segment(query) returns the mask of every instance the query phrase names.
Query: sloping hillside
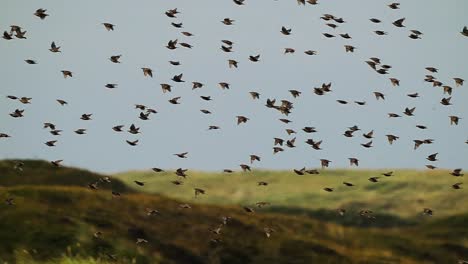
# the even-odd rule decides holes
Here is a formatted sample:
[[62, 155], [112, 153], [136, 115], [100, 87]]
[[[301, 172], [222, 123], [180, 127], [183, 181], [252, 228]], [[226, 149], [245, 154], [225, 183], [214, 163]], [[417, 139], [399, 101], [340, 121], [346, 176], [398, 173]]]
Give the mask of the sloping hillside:
[[[101, 190], [95, 191], [79, 187], [18, 186], [0, 189], [1, 199], [14, 198], [13, 205], [0, 204], [0, 260], [12, 262], [20, 256], [27, 259], [44, 260], [59, 258], [64, 255], [70, 258], [92, 258], [99, 262], [100, 260], [111, 261], [109, 254], [117, 259], [111, 263], [157, 263], [423, 263], [452, 263], [468, 254], [466, 222], [468, 215], [437, 221], [423, 221], [416, 227], [385, 229], [374, 229], [345, 227], [301, 217], [262, 213], [260, 208], [254, 213], [248, 213], [239, 207], [220, 207], [204, 205], [194, 205], [190, 208], [181, 208], [179, 202], [158, 196], [145, 194], [124, 194], [119, 198], [113, 197], [109, 191]], [[147, 216], [147, 208], [158, 210], [159, 215]], [[270, 239], [266, 237], [264, 227], [273, 229]], [[232, 217], [224, 226], [220, 216]], [[145, 239], [149, 243], [135, 244], [138, 238]], [[218, 234], [211, 230], [221, 227]]]
[[[293, 177], [293, 175], [260, 174], [256, 172], [252, 175], [234, 174], [230, 175], [190, 174], [184, 185], [172, 187], [173, 174], [165, 174], [137, 175], [135, 179], [145, 181], [145, 186], [136, 186], [130, 178], [125, 179], [136, 189], [132, 190], [114, 177], [110, 178], [111, 182], [101, 181], [105, 176], [78, 169], [62, 167], [58, 168], [42, 161], [23, 161], [22, 170], [15, 169], [15, 161], [2, 161], [0, 168], [0, 262], [15, 263], [139, 263], [355, 263], [451, 263], [468, 256], [468, 232], [466, 225], [468, 214], [462, 213], [448, 217], [434, 217], [418, 215], [410, 220], [375, 213], [360, 216], [361, 206], [350, 207], [343, 217], [334, 211], [321, 210], [322, 217], [311, 218], [308, 209], [274, 205], [259, 208], [253, 204], [261, 200], [253, 194], [244, 205], [251, 207], [255, 212], [248, 212], [239, 205], [228, 205], [234, 200], [225, 200], [223, 205], [208, 205], [203, 202], [213, 202], [211, 196], [225, 195], [220, 187], [232, 185], [234, 179], [239, 181], [239, 187], [249, 188], [259, 180], [270, 180], [272, 186], [281, 186], [282, 177]], [[171, 186], [164, 192], [169, 195], [180, 194], [187, 195], [183, 202], [153, 194], [138, 192], [153, 190], [157, 177], [161, 177], [160, 186]], [[194, 197], [193, 187], [204, 187], [207, 193]], [[90, 189], [87, 184], [98, 182], [98, 189]], [[327, 181], [330, 177], [305, 180]], [[217, 177], [224, 177], [224, 184], [219, 184]], [[222, 217], [230, 217], [225, 224]], [[136, 244], [139, 239], [148, 242]], [[274, 193], [264, 198], [274, 198]]]
[[[85, 187], [92, 183], [99, 182], [106, 176], [85, 170], [76, 168], [64, 167], [57, 167], [48, 162], [40, 160], [4, 160], [0, 162], [0, 186], [36, 185], [59, 186], [80, 186]], [[124, 183], [117, 179], [113, 179], [110, 183], [104, 184], [98, 184], [98, 188], [111, 189], [119, 192], [131, 190]], [[21, 163], [21, 167], [17, 165]]]
[[[456, 215], [462, 212], [468, 212], [466, 205], [468, 201], [468, 188], [456, 190], [452, 189], [452, 184], [464, 181], [464, 177], [457, 177], [451, 176], [449, 171], [443, 170], [395, 170], [390, 178], [381, 174], [392, 170], [328, 170], [323, 170], [317, 175], [307, 175], [300, 176], [291, 171], [262, 171], [226, 173], [205, 173], [188, 170], [186, 179], [176, 176], [173, 171], [156, 173], [152, 171], [139, 171], [122, 173], [115, 176], [120, 179], [136, 190], [151, 193], [157, 193], [185, 201], [216, 204], [253, 204], [259, 201], [269, 202], [283, 212], [292, 211], [299, 213], [303, 211], [307, 213], [319, 210], [334, 210], [341, 208], [358, 210], [363, 209], [370, 209], [379, 214], [386, 215], [393, 215], [408, 219], [419, 218], [423, 209], [427, 207], [433, 209], [435, 218]], [[207, 191], [207, 195], [197, 199], [193, 198], [193, 187], [203, 188]], [[137, 186], [133, 180], [145, 182], [145, 187]], [[170, 182], [176, 180], [182, 180], [184, 185], [175, 185]], [[369, 177], [379, 177], [378, 182], [369, 182]], [[356, 185], [352, 187], [344, 186], [343, 181]], [[325, 187], [334, 188], [333, 192], [323, 191]], [[259, 186], [257, 182], [267, 182], [268, 186]]]

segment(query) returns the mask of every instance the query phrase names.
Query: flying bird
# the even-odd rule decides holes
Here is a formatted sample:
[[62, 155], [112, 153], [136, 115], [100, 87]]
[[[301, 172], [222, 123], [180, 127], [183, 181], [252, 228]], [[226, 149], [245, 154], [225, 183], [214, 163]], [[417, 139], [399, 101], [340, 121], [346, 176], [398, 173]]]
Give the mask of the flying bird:
[[393, 176], [393, 171], [389, 171], [389, 172], [382, 173], [383, 176], [389, 177]]
[[311, 50], [306, 50], [304, 53], [308, 55], [317, 55], [317, 51]]
[[131, 146], [137, 146], [137, 145], [139, 141], [139, 140], [132, 141], [126, 140], [127, 143]]
[[192, 90], [200, 88], [202, 88], [204, 84], [199, 82], [192, 82]]
[[148, 68], [141, 68], [145, 77], [148, 76], [152, 78], [153, 76], [152, 69]]
[[356, 47], [355, 47], [351, 45], [346, 45], [344, 46], [345, 48], [346, 53], [347, 52], [351, 52], [351, 53], [355, 51]]
[[198, 188], [194, 188], [195, 193], [195, 197], [196, 197], [201, 194], [204, 194], [202, 195], [206, 194], [206, 191], [204, 189]]
[[356, 165], [354, 166], [359, 166], [359, 160], [356, 158], [348, 158], [350, 162], [350, 166]]
[[53, 160], [55, 161], [51, 161], [51, 164], [55, 166], [56, 167], [60, 167], [61, 166], [61, 162], [63, 162], [63, 160]]
[[284, 27], [282, 27], [280, 32], [284, 35], [290, 35], [292, 31], [292, 29], [287, 29], [287, 28], [283, 26]]
[[255, 56], [250, 55], [252, 56], [249, 56], [249, 60], [253, 62], [258, 62], [260, 59], [260, 54], [259, 54]]
[[385, 95], [383, 93], [379, 92], [374, 92], [374, 94], [377, 100], [381, 99], [384, 100], [385, 100]]
[[252, 99], [256, 100], [254, 99], [260, 99], [260, 94], [257, 92], [255, 92], [253, 91], [248, 93], [251, 95]]
[[244, 116], [238, 116], [236, 117], [237, 119], [237, 125], [239, 125], [243, 123], [245, 123], [250, 119]]
[[238, 5], [244, 5], [245, 0], [233, 0], [234, 3]]
[[229, 18], [224, 18], [221, 22], [226, 25], [233, 25], [233, 22], [236, 21]]
[[460, 32], [463, 36], [468, 37], [468, 30], [467, 26], [464, 26], [461, 32]]
[[37, 9], [35, 13], [33, 14], [38, 17], [42, 20], [43, 20], [48, 16], [50, 16], [45, 12], [48, 10], [44, 9], [40, 8], [41, 9]]
[[432, 209], [428, 208], [424, 208], [423, 211], [423, 213], [424, 215], [433, 216], [433, 212], [434, 213]]
[[187, 158], [188, 152], [182, 152], [184, 153], [180, 153], [174, 154], [174, 155], [180, 158]]
[[399, 9], [400, 3], [392, 3], [387, 6], [390, 7], [392, 9]]
[[91, 120], [91, 118], [92, 114], [82, 114], [80, 118], [81, 120], [85, 120], [86, 121]]
[[86, 129], [78, 129], [74, 131], [75, 133], [81, 135], [86, 134]]
[[456, 169], [455, 169], [449, 174], [456, 177], [460, 177], [464, 175], [464, 174], [461, 173], [462, 169], [460, 168]]
[[394, 135], [389, 134], [387, 135], [386, 136], [388, 141], [391, 146], [395, 140], [396, 142], [396, 140], [400, 138], [399, 137]]
[[320, 159], [321, 164], [322, 168], [323, 169], [328, 167], [331, 162], [330, 160], [324, 159]]
[[180, 104], [180, 102], [178, 100], [182, 97], [175, 97], [169, 100], [168, 101], [172, 104]]
[[251, 169], [249, 165], [244, 164], [240, 164], [241, 169], [245, 172], [247, 171], [251, 171]]
[[438, 153], [434, 153], [434, 154], [429, 155], [426, 159], [433, 162], [436, 161], [437, 161], [436, 155], [437, 157]]
[[111, 62], [116, 63], [120, 63], [120, 61], [119, 61], [122, 55], [113, 55], [115, 56], [111, 56], [109, 59]]
[[171, 50], [173, 50], [177, 48], [178, 39], [174, 39], [176, 40], [169, 40], [166, 47], [167, 48]]
[[6, 31], [4, 31], [2, 38], [6, 40], [12, 40], [13, 38], [11, 34], [10, 34]]
[[458, 123], [461, 118], [457, 116], [449, 116], [450, 120], [450, 124], [453, 125], [458, 125]]
[[177, 14], [181, 13], [176, 9], [178, 8], [173, 8], [175, 9], [170, 9], [164, 13], [169, 17], [174, 18], [175, 18]]
[[259, 161], [260, 163], [261, 159], [259, 156], [255, 155], [251, 154], [253, 155], [250, 155], [250, 161], [251, 165], [254, 161]]
[[412, 109], [408, 108], [405, 108], [404, 114], [408, 116], [413, 116], [414, 110], [415, 112], [415, 107], [411, 108]]
[[45, 142], [45, 146], [46, 145], [50, 147], [54, 147], [57, 141], [58, 140], [51, 140], [53, 141], [49, 141]]
[[406, 18], [403, 18], [399, 19], [393, 22], [392, 24], [397, 27], [405, 27], [403, 24], [403, 23], [405, 19]]
[[180, 84], [180, 82], [184, 82], [186, 81], [182, 80], [183, 75], [181, 72], [181, 74], [173, 76], [172, 80], [175, 82], [179, 82]]
[[115, 26], [116, 25], [114, 25], [110, 23], [102, 23], [107, 31], [113, 31]]
[[375, 183], [379, 182], [379, 178], [381, 177], [370, 177], [368, 180], [371, 182]]
[[123, 129], [124, 125], [118, 125], [111, 128], [116, 132], [123, 132], [122, 127]]
[[[136, 134], [140, 133], [140, 128], [135, 126], [136, 125], [132, 124], [131, 125], [129, 128], [128, 132], [132, 134]], [[121, 131], [121, 128], [123, 127], [118, 126], [117, 129], [118, 130], [114, 129], [116, 131]]]
[[54, 53], [62, 52], [60, 50], [61, 47], [60, 46], [56, 46], [55, 42], [53, 42], [52, 41], [51, 46], [49, 50]]
[[236, 60], [230, 59], [229, 58], [228, 63], [229, 68], [236, 67], [234, 68], [238, 68], [238, 62]]
[[73, 73], [71, 71], [65, 70], [60, 71], [62, 72], [64, 78], [71, 77], [73, 77]]
[[464, 79], [459, 78], [457, 77], [458, 78], [453, 78], [454, 82], [455, 80], [456, 87], [463, 86], [464, 82]]

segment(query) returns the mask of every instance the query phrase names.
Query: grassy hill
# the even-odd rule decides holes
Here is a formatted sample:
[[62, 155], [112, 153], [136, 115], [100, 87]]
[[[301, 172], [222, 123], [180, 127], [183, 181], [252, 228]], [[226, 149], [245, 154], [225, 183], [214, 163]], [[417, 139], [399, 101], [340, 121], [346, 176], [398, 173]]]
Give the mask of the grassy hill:
[[[459, 203], [467, 202], [465, 190], [453, 191], [449, 188], [453, 179], [444, 172], [396, 172], [395, 176], [383, 179], [382, 183], [371, 185], [365, 179], [378, 172], [346, 171], [326, 171], [319, 175], [296, 176], [288, 172], [264, 172], [224, 174], [190, 173], [183, 186], [175, 186], [169, 182], [177, 177], [172, 174], [132, 173], [111, 177], [111, 183], [99, 183], [99, 190], [92, 190], [86, 186], [105, 176], [73, 168], [57, 168], [44, 161], [25, 161], [22, 172], [14, 168], [14, 161], [0, 161], [0, 263], [48, 264], [57, 263], [67, 264], [152, 263], [383, 263], [453, 263], [468, 256], [468, 213]], [[358, 185], [355, 190], [340, 187], [330, 194], [320, 190], [325, 186], [337, 185], [345, 179]], [[257, 201], [273, 202], [271, 207], [255, 208], [255, 213], [248, 213], [236, 203], [252, 206]], [[409, 209], [402, 205], [392, 208], [381, 207], [391, 202], [386, 197], [393, 199], [405, 198]], [[437, 199], [441, 199], [432, 217], [418, 214], [428, 204], [434, 206]], [[375, 210], [375, 220], [360, 216], [358, 211], [365, 208]], [[207, 193], [194, 198], [193, 186], [206, 189]], [[340, 217], [333, 209], [345, 204], [348, 211]], [[426, 201], [416, 206], [409, 203], [422, 195]], [[263, 188], [256, 186], [256, 181], [266, 181], [271, 184]], [[158, 210], [159, 215], [147, 216], [147, 208]], [[416, 216], [403, 219], [388, 212]], [[264, 228], [273, 228], [272, 236], [267, 239]], [[226, 226], [222, 224], [222, 215], [231, 217]], [[133, 183], [135, 179], [145, 181], [145, 186], [138, 186]], [[151, 192], [158, 192], [181, 199], [168, 198]], [[135, 244], [138, 238], [146, 239], [149, 243]], [[405, 178], [408, 185], [397, 188], [391, 186], [403, 183]], [[121, 192], [121, 197], [112, 196], [111, 190]], [[188, 202], [192, 208], [181, 208], [181, 204]], [[221, 226], [220, 235], [211, 231]], [[448, 190], [435, 188], [448, 185]], [[131, 188], [117, 179], [125, 180]], [[290, 203], [291, 196], [296, 203]]]
[[[468, 254], [468, 230], [466, 226], [468, 215], [434, 220], [426, 218], [417, 226], [387, 229], [346, 227], [301, 217], [259, 212], [247, 213], [239, 207], [223, 206], [195, 205], [190, 209], [181, 209], [177, 201], [153, 195], [133, 193], [125, 194], [119, 198], [113, 198], [107, 190], [94, 191], [80, 187], [38, 186], [20, 186], [0, 188], [1, 198], [14, 197], [15, 205], [0, 204], [0, 261], [11, 263], [454, 263]], [[220, 216], [229, 216], [233, 219], [222, 227], [220, 236], [209, 231], [221, 224]], [[146, 216], [146, 208], [157, 209], [161, 213], [157, 216]], [[275, 231], [269, 239], [265, 235], [263, 227], [272, 227]], [[134, 242], [139, 238], [147, 239], [148, 243], [138, 245]], [[217, 244], [209, 243], [214, 237], [222, 240]], [[102, 233], [97, 239], [93, 236], [98, 230]], [[115, 255], [116, 260], [111, 260], [106, 254]]]
[[[270, 202], [273, 208], [283, 211], [290, 211], [308, 213], [323, 209], [332, 210], [343, 208], [357, 210], [367, 208], [381, 214], [391, 214], [406, 218], [419, 217], [423, 208], [427, 207], [434, 210], [434, 217], [442, 217], [459, 214], [461, 212], [468, 212], [466, 205], [468, 201], [468, 189], [453, 190], [451, 185], [457, 182], [463, 182], [463, 177], [454, 177], [444, 170], [428, 170], [424, 171], [408, 170], [395, 170], [392, 177], [386, 177], [380, 174], [389, 171], [353, 170], [321, 170], [319, 175], [306, 175], [300, 176], [290, 171], [256, 171], [247, 173], [237, 172], [232, 174], [220, 173], [213, 173], [187, 172], [188, 176], [183, 185], [177, 186], [170, 182], [178, 177], [172, 172], [157, 173], [153, 172], [126, 172], [115, 176], [125, 182], [133, 188], [144, 192], [161, 194], [171, 197], [197, 203], [224, 204], [236, 204], [247, 205], [262, 201]], [[194, 187], [206, 189], [207, 194], [195, 199], [193, 191]], [[145, 181], [145, 186], [141, 187], [134, 184], [134, 180]], [[373, 183], [367, 179], [376, 176], [380, 176], [379, 182]], [[342, 184], [343, 180], [357, 185], [353, 187], [347, 187]], [[258, 181], [269, 182], [268, 186], [257, 186]], [[324, 187], [336, 188], [331, 193], [323, 191]]]
[[[57, 167], [48, 162], [40, 160], [22, 160], [18, 161], [14, 160], [2, 160], [0, 163], [0, 186], [36, 185], [61, 186], [79, 186], [84, 187], [91, 183], [96, 182], [106, 176], [78, 168], [62, 167]], [[110, 184], [98, 184], [98, 188], [111, 189], [118, 192], [124, 192], [132, 191], [123, 182], [117, 179], [113, 179]], [[15, 168], [15, 165], [19, 162], [24, 163], [20, 168]]]

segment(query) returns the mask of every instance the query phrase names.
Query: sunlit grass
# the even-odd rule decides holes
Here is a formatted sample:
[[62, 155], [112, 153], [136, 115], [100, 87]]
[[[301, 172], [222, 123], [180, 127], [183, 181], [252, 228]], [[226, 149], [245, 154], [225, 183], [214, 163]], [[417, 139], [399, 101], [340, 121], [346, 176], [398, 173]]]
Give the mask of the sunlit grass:
[[[15, 197], [15, 206], [3, 207], [0, 213], [0, 262], [41, 264], [46, 263], [110, 263], [105, 253], [114, 254], [118, 257], [117, 263], [132, 263], [133, 259], [138, 263], [177, 263], [168, 259], [186, 263], [206, 263], [208, 254], [213, 250], [208, 241], [216, 236], [208, 230], [220, 224], [220, 216], [227, 215], [234, 219], [225, 227], [220, 237], [223, 241], [220, 251], [211, 257], [219, 260], [223, 263], [271, 263], [274, 259], [278, 263], [288, 263], [292, 259], [322, 263], [375, 263], [380, 259], [388, 262], [415, 263], [424, 258], [424, 252], [431, 250], [432, 259], [442, 260], [455, 258], [451, 250], [440, 246], [460, 247], [468, 234], [468, 230], [463, 231], [468, 219], [467, 215], [435, 221], [426, 216], [417, 226], [404, 226], [384, 229], [350, 227], [312, 219], [298, 215], [284, 215], [276, 213], [263, 213], [259, 208], [255, 214], [247, 214], [238, 206], [216, 206], [193, 204], [191, 209], [179, 209], [179, 202], [155, 195], [128, 193], [117, 199], [113, 198], [107, 190], [92, 191], [82, 187], [17, 186], [2, 189], [2, 195]], [[161, 216], [151, 217], [146, 216], [146, 208], [154, 208], [161, 212]], [[147, 245], [139, 246], [134, 243], [137, 236], [143, 236], [150, 241]], [[267, 226], [273, 227], [276, 232], [267, 240], [263, 228]], [[145, 232], [139, 235], [132, 235], [128, 229], [137, 227]], [[97, 239], [92, 236], [97, 230], [102, 232], [102, 238]], [[401, 251], [402, 247], [410, 250]]]
[[[36, 250], [29, 251], [25, 249], [21, 250], [17, 250], [15, 253], [15, 262], [10, 263], [23, 264], [108, 264], [115, 263], [115, 261], [109, 259], [97, 258], [75, 255], [73, 252], [73, 248], [79, 247], [79, 245], [73, 245], [67, 247], [66, 251], [62, 253], [62, 256], [58, 257], [48, 260], [35, 260], [35, 256], [37, 252]], [[129, 260], [128, 264], [129, 263], [136, 264], [135, 260]], [[6, 264], [10, 262], [2, 262], [2, 264]]]
[[[451, 185], [457, 182], [462, 182], [463, 178], [451, 176], [448, 171], [442, 170], [425, 171], [407, 170], [398, 170], [394, 172], [394, 176], [386, 177], [380, 174], [389, 171], [357, 170], [321, 170], [320, 175], [305, 175], [301, 176], [289, 171], [256, 171], [249, 173], [236, 172], [232, 174], [220, 173], [214, 173], [188, 172], [188, 176], [183, 185], [177, 186], [170, 182], [178, 177], [172, 172], [159, 173], [135, 171], [114, 175], [136, 190], [151, 193], [158, 193], [179, 199], [197, 203], [226, 204], [235, 204], [250, 205], [260, 201], [267, 201], [276, 206], [289, 206], [310, 209], [333, 209], [357, 205], [386, 213], [409, 217], [415, 216], [425, 207], [433, 208], [438, 216], [454, 215], [465, 209], [465, 204], [468, 200], [468, 193], [464, 190], [452, 190]], [[206, 189], [207, 194], [195, 198], [193, 190], [194, 187]], [[376, 176], [381, 177], [379, 183], [372, 183], [367, 179]], [[343, 180], [357, 185], [353, 187], [347, 187], [342, 184]], [[335, 192], [329, 193], [323, 191], [324, 187], [333, 187]], [[134, 180], [145, 182], [145, 186], [141, 187], [134, 184]], [[257, 186], [258, 181], [268, 182], [269, 186]]]
[[[319, 175], [298, 176], [290, 172], [257, 171], [252, 173], [223, 174], [190, 172], [183, 186], [174, 186], [169, 182], [177, 177], [173, 174], [131, 173], [121, 177], [136, 190], [161, 193], [181, 200], [170, 199], [160, 195], [132, 191], [113, 176], [114, 186], [119, 186], [122, 197], [114, 198], [109, 187], [101, 183], [99, 190], [90, 190], [79, 176], [84, 171], [65, 168], [63, 173], [43, 162], [26, 163], [27, 171], [20, 175], [9, 166], [3, 166], [4, 187], [0, 187], [0, 201], [10, 197], [14, 198], [14, 205], [0, 204], [0, 263], [29, 263], [33, 264], [64, 263], [126, 263], [151, 264], [156, 263], [453, 263], [468, 250], [468, 239], [466, 197], [464, 190], [450, 190], [451, 181], [461, 179], [449, 176], [447, 171], [397, 171], [393, 177], [383, 177], [382, 182], [370, 183], [367, 178], [381, 173], [376, 171], [324, 171]], [[220, 225], [220, 216], [229, 216], [233, 219], [223, 228], [219, 236], [209, 230]], [[339, 186], [343, 180], [357, 184], [355, 188], [337, 187], [333, 193], [325, 193], [321, 188]], [[372, 220], [359, 216], [359, 210], [369, 208], [375, 212], [376, 219]], [[431, 217], [419, 214], [424, 206], [434, 208], [435, 215]], [[272, 202], [273, 207], [259, 208], [252, 205], [258, 201]], [[195, 198], [193, 187], [204, 188], [208, 193]], [[349, 211], [341, 217], [333, 210], [342, 205]], [[159, 210], [160, 215], [151, 217], [146, 214], [147, 208]], [[40, 179], [45, 180], [38, 185], [33, 166], [39, 166]], [[269, 239], [265, 236], [264, 227], [272, 227], [275, 231]], [[138, 237], [145, 237], [150, 243], [139, 246], [135, 243]], [[240, 205], [254, 206], [256, 213], [246, 213]], [[95, 181], [103, 176], [88, 172], [87, 179]], [[214, 238], [222, 239], [221, 245], [213, 246], [209, 241]], [[132, 183], [134, 179], [147, 182], [142, 188]], [[189, 202], [192, 209], [182, 209], [178, 206], [183, 202]], [[257, 186], [257, 181], [266, 181], [271, 184], [265, 188]], [[399, 216], [382, 214], [392, 212], [411, 217], [402, 220]], [[117, 261], [111, 261], [107, 254], [115, 255]], [[46, 174], [60, 174], [67, 180]], [[102, 233], [99, 238], [93, 237], [96, 230]], [[448, 185], [448, 190], [439, 187]]]

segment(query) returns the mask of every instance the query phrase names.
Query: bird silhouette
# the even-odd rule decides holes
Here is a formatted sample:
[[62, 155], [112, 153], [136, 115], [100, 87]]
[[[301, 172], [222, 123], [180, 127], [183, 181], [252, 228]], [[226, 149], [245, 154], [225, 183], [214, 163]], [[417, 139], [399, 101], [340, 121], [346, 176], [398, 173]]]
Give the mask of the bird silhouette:
[[468, 30], [467, 26], [464, 26], [461, 32], [460, 32], [463, 36], [468, 37]]
[[126, 140], [127, 143], [131, 146], [137, 146], [139, 141], [140, 140], [136, 140], [132, 141]]
[[290, 35], [292, 31], [292, 29], [287, 29], [287, 28], [283, 26], [281, 29], [281, 33], [284, 35]]
[[141, 68], [143, 72], [144, 76], [148, 76], [152, 78], [153, 76], [152, 69], [148, 68], [144, 68], [146, 67], [142, 68]]
[[114, 25], [110, 23], [102, 23], [107, 31], [113, 31], [115, 26], [116, 25]]
[[405, 19], [406, 18], [403, 18], [399, 19], [393, 22], [392, 24], [397, 27], [405, 27], [403, 24], [403, 23]]
[[174, 154], [174, 155], [180, 158], [187, 158], [188, 152], [182, 152], [184, 153], [180, 153]]

